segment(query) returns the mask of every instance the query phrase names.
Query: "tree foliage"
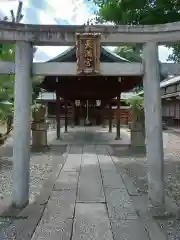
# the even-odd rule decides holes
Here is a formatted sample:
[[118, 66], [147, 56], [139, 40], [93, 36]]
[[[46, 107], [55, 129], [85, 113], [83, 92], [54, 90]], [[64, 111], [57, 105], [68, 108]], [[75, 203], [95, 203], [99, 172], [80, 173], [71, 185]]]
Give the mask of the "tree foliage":
[[[142, 60], [142, 49], [136, 46], [120, 46], [115, 49], [115, 53], [124, 58], [130, 61], [131, 62], [141, 62]], [[139, 84], [132, 90], [135, 91], [137, 93], [143, 89], [143, 84]]]
[[[14, 96], [14, 76], [10, 75], [10, 76], [5, 75], [7, 76], [0, 76], [0, 121], [3, 122], [9, 121], [9, 118], [11, 118], [13, 110], [13, 104], [12, 104]], [[0, 49], [0, 61], [14, 61], [15, 55], [15, 46], [12, 44], [1, 44]]]
[[119, 46], [121, 47], [117, 47], [115, 50], [116, 53], [120, 56], [132, 62], [141, 62], [142, 60], [142, 50], [140, 48], [136, 48], [136, 45], [135, 47], [131, 46]]
[[162, 24], [164, 23], [180, 21], [180, 17], [179, 13], [180, 7], [180, 0], [140, 0], [136, 1], [132, 0], [110, 0], [106, 1], [102, 0], [92, 0], [99, 8], [98, 13], [100, 18], [104, 21], [109, 21], [118, 24], [145, 24], [149, 25], [154, 24]]
[[[180, 21], [180, 0], [136, 0], [138, 1], [130, 0], [89, 0], [94, 2], [98, 6], [97, 17], [97, 21], [102, 23], [103, 22], [111, 22], [117, 24], [122, 24], [137, 25], [141, 24], [146, 25], [162, 24], [167, 23]], [[173, 51], [171, 55], [169, 56], [169, 60], [180, 61], [180, 45], [175, 45], [177, 46], [172, 45]]]
[[180, 44], [178, 45], [172, 45], [172, 54], [169, 55], [168, 60], [175, 62], [178, 62], [176, 63], [180, 62]]
[[[14, 83], [15, 77], [12, 75], [6, 75], [4, 76], [0, 76], [0, 122], [6, 122], [7, 124], [7, 132], [10, 128], [9, 124], [7, 123], [12, 124], [13, 111], [14, 97]], [[7, 43], [9, 44], [0, 44], [0, 61], [15, 61], [15, 44], [11, 44]], [[33, 93], [32, 97], [34, 101], [35, 100], [39, 94], [39, 92], [42, 90], [39, 88], [39, 84], [43, 78], [39, 77], [34, 77], [32, 80]], [[21, 14], [22, 8], [22, 2], [19, 2], [19, 4], [16, 16], [14, 14], [12, 10], [11, 11], [11, 15], [12, 17], [11, 22], [20, 22], [23, 17], [22, 12]], [[8, 17], [4, 17], [1, 21], [9, 21]], [[35, 47], [34, 49], [34, 53], [35, 53], [37, 49]]]
[[138, 96], [134, 96], [130, 98], [127, 100], [127, 104], [130, 105], [131, 108], [136, 111], [137, 110], [141, 111], [142, 110], [144, 109], [144, 98], [140, 96], [136, 95]]

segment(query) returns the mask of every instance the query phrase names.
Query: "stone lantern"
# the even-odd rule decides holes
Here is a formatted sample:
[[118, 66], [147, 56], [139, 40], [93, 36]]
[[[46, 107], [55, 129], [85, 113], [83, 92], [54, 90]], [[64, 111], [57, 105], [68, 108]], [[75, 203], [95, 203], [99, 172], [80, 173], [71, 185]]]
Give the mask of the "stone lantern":
[[131, 98], [130, 103], [131, 101], [131, 114], [132, 118], [131, 127], [131, 147], [145, 147], [145, 121], [144, 112], [143, 99], [140, 97], [133, 97], [135, 98]]
[[32, 147], [46, 147], [47, 145], [47, 132], [49, 127], [49, 123], [47, 121], [47, 106], [45, 105], [39, 104], [35, 104], [37, 105], [33, 106], [32, 113], [32, 121], [31, 125], [32, 135]]

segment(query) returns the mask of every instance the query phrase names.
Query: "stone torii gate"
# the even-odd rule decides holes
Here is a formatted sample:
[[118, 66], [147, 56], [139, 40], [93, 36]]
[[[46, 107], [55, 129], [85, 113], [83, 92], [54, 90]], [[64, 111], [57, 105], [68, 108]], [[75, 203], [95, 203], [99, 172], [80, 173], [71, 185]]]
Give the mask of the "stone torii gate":
[[0, 62], [0, 74], [15, 74], [15, 102], [14, 125], [14, 140], [13, 163], [13, 186], [12, 203], [14, 207], [21, 208], [25, 207], [29, 201], [29, 173], [30, 151], [30, 124], [32, 87], [31, 82], [32, 75], [52, 75], [56, 76], [61, 75], [76, 75], [76, 63], [33, 63], [33, 45], [43, 45], [70, 46], [75, 45], [76, 38], [75, 37], [76, 33], [90, 32], [101, 33], [101, 45], [116, 46], [122, 44], [142, 44], [143, 48], [144, 60], [143, 64], [137, 63], [105, 63], [101, 64], [101, 75], [113, 75], [119, 76], [134, 75], [143, 76], [144, 82], [145, 113], [146, 141], [148, 168], [149, 192], [149, 199], [152, 206], [155, 210], [163, 210], [165, 205], [164, 180], [164, 161], [162, 131], [162, 119], [160, 89], [160, 72], [171, 74], [179, 74], [180, 70], [180, 64], [159, 64], [158, 55], [158, 44], [164, 44], [180, 41], [180, 22], [169, 24], [150, 26], [104, 26], [106, 25], [88, 26], [84, 25], [78, 26], [62, 26], [15, 24], [4, 22], [0, 22], [0, 42], [6, 43], [11, 42], [16, 43], [16, 52], [15, 63], [9, 62]]

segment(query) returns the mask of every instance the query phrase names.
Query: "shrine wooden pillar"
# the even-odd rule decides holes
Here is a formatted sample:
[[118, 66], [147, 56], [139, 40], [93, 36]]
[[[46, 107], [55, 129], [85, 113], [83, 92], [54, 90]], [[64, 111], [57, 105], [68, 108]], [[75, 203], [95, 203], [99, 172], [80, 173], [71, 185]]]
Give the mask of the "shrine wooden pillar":
[[102, 127], [105, 127], [105, 109], [106, 103], [103, 99], [101, 102], [101, 123]]
[[65, 109], [65, 133], [69, 132], [68, 131], [67, 129], [68, 127], [68, 103], [67, 99], [64, 99]]
[[120, 138], [120, 95], [119, 93], [117, 97], [117, 101], [116, 116], [116, 136], [115, 140], [119, 140]]
[[72, 101], [72, 123], [71, 124], [73, 128], [75, 124], [75, 114], [76, 108], [75, 101]]
[[60, 100], [60, 95], [58, 89], [59, 84], [57, 81], [56, 96], [56, 135], [57, 139], [60, 139], [60, 107], [61, 109]]
[[112, 105], [110, 100], [109, 105], [109, 132], [112, 132]]

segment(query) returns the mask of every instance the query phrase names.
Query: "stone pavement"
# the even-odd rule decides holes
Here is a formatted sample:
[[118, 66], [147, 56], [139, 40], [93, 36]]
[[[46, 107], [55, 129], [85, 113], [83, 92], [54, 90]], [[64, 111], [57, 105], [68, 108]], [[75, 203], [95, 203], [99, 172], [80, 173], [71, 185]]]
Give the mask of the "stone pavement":
[[64, 129], [62, 127], [61, 132], [61, 141], [55, 139], [51, 142], [52, 144], [53, 145], [74, 144], [74, 143], [82, 145], [87, 144], [92, 144], [96, 145], [96, 144], [100, 145], [104, 144], [115, 145], [129, 145], [130, 143], [130, 139], [128, 134], [127, 133], [127, 128], [121, 128], [121, 139], [119, 140], [115, 140], [116, 134], [116, 129], [114, 126], [111, 133], [108, 132], [108, 127], [96, 126], [85, 127], [83, 126], [76, 126], [74, 127], [68, 127], [68, 133], [64, 133]]
[[84, 146], [72, 146], [67, 157], [64, 165], [60, 173], [55, 182], [51, 196], [48, 202], [43, 215], [33, 235], [32, 240], [48, 239], [55, 240], [63, 239], [64, 240], [73, 240], [88, 239], [101, 240], [126, 239], [133, 240], [138, 239], [149, 240], [148, 234], [143, 227], [141, 220], [136, 213], [131, 199], [128, 193], [125, 185], [119, 173], [117, 173], [116, 168], [108, 152], [107, 147], [96, 147], [93, 145], [88, 145]]

